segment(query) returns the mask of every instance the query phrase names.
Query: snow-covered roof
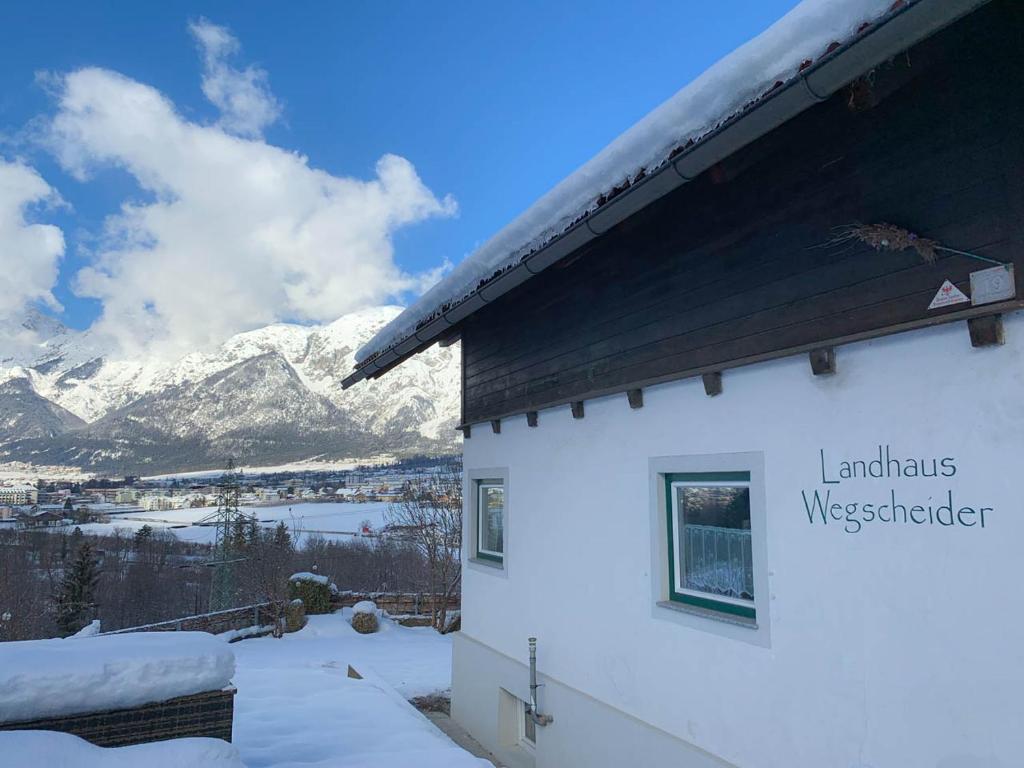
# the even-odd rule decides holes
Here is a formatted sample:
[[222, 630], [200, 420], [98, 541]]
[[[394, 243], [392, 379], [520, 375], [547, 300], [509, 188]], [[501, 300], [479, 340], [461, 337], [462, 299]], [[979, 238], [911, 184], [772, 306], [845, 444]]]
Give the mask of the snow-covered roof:
[[[899, 16], [911, 16], [906, 26], [870, 54], [883, 57], [866, 63], [862, 72], [929, 35], [988, 0], [805, 0], [764, 32], [726, 56], [620, 136], [597, 155], [530, 206], [385, 327], [356, 353], [357, 371], [345, 380], [347, 386], [395, 363], [484, 305], [481, 299], [467, 308], [472, 299], [524, 262], [531, 273], [505, 282], [508, 290], [533, 275], [527, 262], [546, 248], [587, 226], [593, 236], [601, 233], [591, 227], [596, 215], [609, 203], [653, 181], [653, 177], [674, 166], [679, 173], [674, 186], [687, 179], [677, 166], [681, 158], [801, 80], [815, 100], [826, 97], [858, 74], [832, 84], [828, 92], [816, 93], [808, 80], [814, 72]], [[733, 151], [761, 134], [744, 136], [742, 130]], [[491, 300], [505, 291], [496, 289], [482, 299]], [[666, 193], [674, 187], [654, 183]]]

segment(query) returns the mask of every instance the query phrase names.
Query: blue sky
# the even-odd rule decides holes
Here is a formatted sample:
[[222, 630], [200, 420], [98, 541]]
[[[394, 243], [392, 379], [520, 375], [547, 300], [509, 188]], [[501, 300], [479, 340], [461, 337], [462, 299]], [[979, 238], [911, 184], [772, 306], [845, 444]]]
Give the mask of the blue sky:
[[[76, 275], [104, 251], [97, 241], [106, 221], [126, 200], [144, 204], [160, 194], [141, 186], [117, 148], [97, 161], [104, 151], [91, 144], [88, 177], [74, 178], [72, 164], [40, 136], [59, 109], [62, 77], [86, 67], [99, 67], [161, 92], [187, 125], [213, 126], [222, 116], [200, 88], [204, 70], [189, 23], [204, 18], [233, 35], [241, 47], [227, 58], [237, 72], [254, 65], [265, 72], [264, 90], [281, 109], [278, 119], [263, 126], [256, 140], [306, 156], [309, 166], [339, 178], [374, 179], [377, 160], [389, 153], [405, 158], [438, 201], [450, 194], [459, 212], [428, 212], [401, 226], [381, 225], [394, 244], [393, 262], [407, 275], [418, 275], [448, 260], [457, 262], [611, 140], [725, 54], [767, 27], [795, 4], [794, 0], [721, 0], [717, 2], [559, 2], [230, 3], [44, 2], [13, 4], [6, 9], [0, 48], [0, 158], [30, 165], [68, 205], [30, 208], [31, 219], [60, 227], [66, 242], [54, 292], [66, 323], [83, 329], [95, 320], [113, 289], [91, 290], [98, 298], [75, 296]], [[293, 304], [271, 311], [275, 319], [324, 320], [330, 305], [311, 316], [297, 315]], [[393, 292], [406, 301], [416, 288], [398, 281]], [[239, 280], [244, 280], [248, 262], [238, 259]], [[160, 257], [175, 259], [173, 244]], [[134, 257], [118, 245], [121, 261]], [[130, 282], [115, 290], [130, 293]]]

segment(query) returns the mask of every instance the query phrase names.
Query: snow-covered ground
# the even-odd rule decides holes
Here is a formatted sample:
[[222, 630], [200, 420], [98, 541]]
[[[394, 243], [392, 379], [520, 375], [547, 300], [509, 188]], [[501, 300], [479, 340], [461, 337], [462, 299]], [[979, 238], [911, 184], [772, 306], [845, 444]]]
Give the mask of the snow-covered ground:
[[181, 739], [117, 748], [100, 748], [69, 734], [39, 731], [14, 731], [0, 734], [0, 748], [4, 754], [3, 765], [7, 768], [137, 768], [141, 766], [148, 768], [245, 768], [239, 759], [237, 749], [220, 739], [195, 738]]
[[[271, 466], [255, 466], [241, 465], [237, 466], [238, 471], [251, 475], [272, 474], [290, 472], [318, 472], [349, 471], [360, 465], [388, 464], [395, 462], [395, 457], [389, 453], [346, 461], [336, 461], [312, 459]], [[193, 479], [218, 478], [224, 474], [223, 468], [144, 476], [144, 480]]]
[[[248, 768], [486, 768], [491, 764], [472, 756], [453, 743], [405, 700], [412, 697], [450, 689], [451, 639], [428, 628], [405, 628], [384, 619], [377, 634], [360, 635], [349, 626], [351, 610], [312, 618], [303, 630], [280, 639], [267, 637], [226, 645], [228, 634], [216, 641], [234, 651], [236, 696], [233, 746], [210, 740], [192, 739], [104, 751], [62, 734], [42, 735], [0, 731], [0, 764], [11, 768], [70, 767], [111, 768], [134, 765], [162, 768], [193, 766], [239, 766], [238, 759]], [[90, 640], [67, 640], [68, 647], [86, 649]], [[350, 664], [364, 679], [348, 678]]]
[[49, 465], [38, 465], [15, 461], [0, 463], [0, 482], [11, 482], [15, 483], [28, 482], [34, 483], [40, 479], [54, 481], [83, 481], [91, 479], [94, 475], [77, 467]]
[[[418, 768], [478, 768], [489, 765], [456, 746], [404, 700], [450, 688], [451, 662], [451, 639], [428, 628], [406, 628], [384, 620], [379, 633], [360, 636], [349, 626], [350, 610], [343, 613], [311, 617], [307, 628], [281, 639], [263, 638], [232, 644], [236, 657], [236, 698], [234, 741], [247, 768], [295, 768], [300, 765], [375, 768], [414, 766]], [[346, 677], [349, 664], [364, 677], [363, 681]]]
[[[303, 536], [316, 535], [329, 539], [349, 539], [360, 531], [363, 521], [369, 522], [373, 530], [382, 527], [388, 506], [387, 502], [345, 503], [338, 502], [300, 503], [268, 507], [243, 507], [242, 511], [255, 516], [264, 526], [274, 526], [281, 521], [286, 522], [299, 544]], [[144, 512], [112, 517], [109, 523], [94, 523], [79, 526], [83, 532], [99, 535], [110, 534], [117, 528], [133, 532], [146, 525], [156, 529], [168, 530], [181, 540], [199, 543], [214, 543], [215, 529], [210, 526], [193, 525], [216, 510], [208, 507], [204, 508]]]

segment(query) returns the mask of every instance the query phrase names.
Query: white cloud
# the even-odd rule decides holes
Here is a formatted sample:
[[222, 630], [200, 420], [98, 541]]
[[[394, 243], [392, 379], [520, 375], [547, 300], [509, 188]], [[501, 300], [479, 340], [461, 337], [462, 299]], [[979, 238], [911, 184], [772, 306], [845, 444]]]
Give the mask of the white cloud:
[[[149, 199], [124, 203], [119, 213], [109, 217], [90, 266], [77, 273], [76, 292], [102, 301], [103, 311], [95, 330], [116, 336], [128, 350], [144, 346], [172, 353], [216, 344], [236, 332], [284, 319], [323, 322], [420, 288], [423, 277], [405, 273], [394, 263], [392, 235], [396, 229], [428, 218], [455, 214], [456, 205], [450, 198], [438, 199], [422, 182], [410, 162], [393, 154], [381, 157], [371, 180], [335, 176], [311, 166], [305, 157], [255, 139], [239, 137], [223, 127], [190, 123], [158, 90], [110, 71], [84, 68], [61, 77], [56, 93], [57, 111], [48, 125], [46, 141], [64, 168], [84, 180], [95, 167], [119, 167], [132, 175]], [[221, 29], [208, 24], [195, 33], [215, 62], [236, 43]]]
[[10, 162], [0, 159], [0, 319], [20, 314], [29, 304], [38, 302], [59, 310], [60, 306], [51, 291], [57, 280], [59, 263], [64, 253], [64, 240], [61, 230], [56, 226], [31, 222], [27, 217], [31, 206], [42, 203], [55, 204], [61, 202], [59, 196], [34, 169], [20, 162]]
[[189, 30], [197, 43], [203, 63], [202, 89], [208, 100], [220, 110], [221, 118], [218, 124], [229, 132], [248, 137], [259, 137], [264, 128], [277, 120], [281, 113], [281, 106], [269, 89], [267, 72], [251, 65], [242, 70], [234, 69], [227, 60], [241, 49], [238, 41], [227, 29], [202, 18], [189, 25]]

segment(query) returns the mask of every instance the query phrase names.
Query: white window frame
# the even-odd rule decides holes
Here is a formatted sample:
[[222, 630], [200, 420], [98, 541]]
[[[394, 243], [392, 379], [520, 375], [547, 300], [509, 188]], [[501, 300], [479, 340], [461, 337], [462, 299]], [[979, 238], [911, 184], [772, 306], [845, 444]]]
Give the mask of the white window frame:
[[671, 514], [667, 524], [671, 524], [672, 536], [674, 547], [671, 566], [675, 592], [681, 595], [687, 595], [714, 603], [721, 603], [744, 608], [756, 612], [755, 600], [747, 600], [684, 587], [685, 557], [681, 537], [681, 515], [679, 501], [679, 490], [688, 487], [742, 487], [748, 489], [748, 494], [752, 492], [751, 480], [695, 480], [675, 480], [670, 482], [672, 494], [671, 499]]
[[[473, 571], [501, 578], [508, 578], [514, 545], [512, 519], [512, 508], [510, 472], [508, 467], [465, 467], [463, 475], [463, 564], [466, 571]], [[479, 509], [479, 483], [499, 482], [503, 485], [505, 507], [503, 517], [503, 551], [501, 560], [477, 556], [480, 539], [478, 507]]]
[[[505, 527], [507, 504], [505, 492], [505, 483], [497, 478], [475, 479], [476, 491], [476, 547], [475, 552], [477, 556], [503, 563], [505, 556]], [[486, 549], [483, 542], [484, 528], [480, 521], [485, 509], [484, 498], [485, 490], [499, 487], [502, 492], [502, 552]]]
[[[527, 722], [529, 718], [527, 711], [529, 703], [517, 698], [518, 714], [517, 742], [520, 747], [532, 753], [536, 751], [536, 740], [530, 740], [527, 734]], [[536, 725], [534, 732], [536, 737]]]

